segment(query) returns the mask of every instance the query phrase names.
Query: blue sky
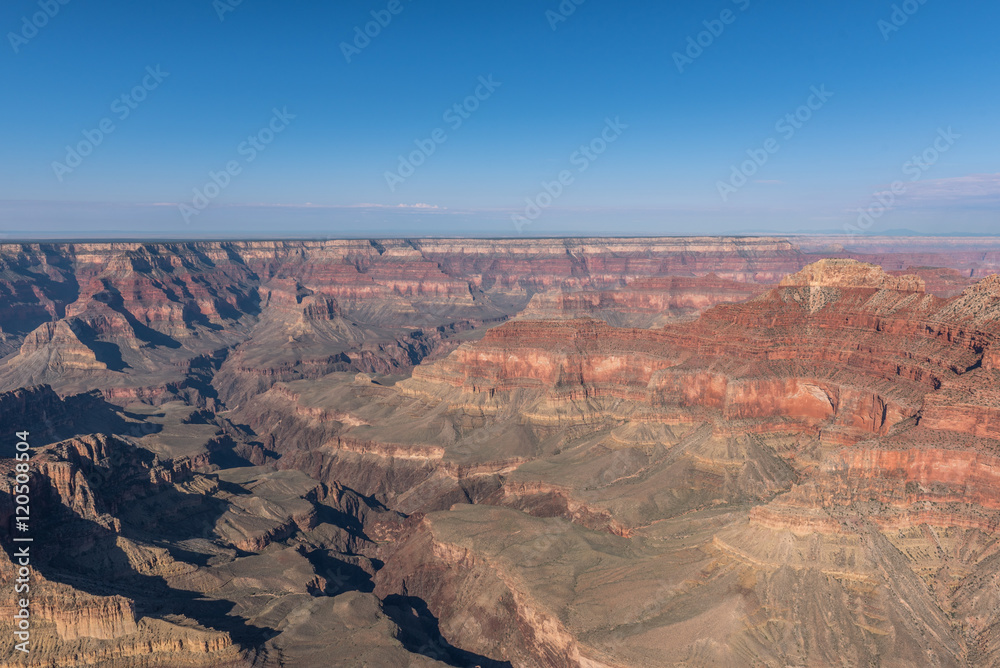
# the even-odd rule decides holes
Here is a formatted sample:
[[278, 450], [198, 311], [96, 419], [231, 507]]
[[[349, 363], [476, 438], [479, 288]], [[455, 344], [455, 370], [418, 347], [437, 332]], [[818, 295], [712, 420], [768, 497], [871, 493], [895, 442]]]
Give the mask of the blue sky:
[[943, 0], [711, 1], [511, 0], [489, 3], [448, 0], [369, 0], [285, 3], [261, 0], [177, 0], [166, 2], [11, 0], [0, 9], [0, 79], [6, 93], [0, 100], [0, 234], [9, 238], [40, 236], [218, 237], [241, 236], [530, 236], [591, 234], [677, 234], [844, 230], [869, 212], [863, 231], [1000, 232], [1000, 41], [996, 37], [1000, 5], [993, 0], [948, 3]]

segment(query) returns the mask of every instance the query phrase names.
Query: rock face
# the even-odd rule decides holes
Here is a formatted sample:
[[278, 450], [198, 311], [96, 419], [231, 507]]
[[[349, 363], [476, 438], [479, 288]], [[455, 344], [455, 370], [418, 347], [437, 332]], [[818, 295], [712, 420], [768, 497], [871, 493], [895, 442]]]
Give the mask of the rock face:
[[[389, 665], [592, 668], [638, 666], [990, 666], [1000, 664], [1000, 582], [995, 534], [1000, 527], [1000, 291], [1000, 247], [990, 240], [877, 240], [864, 249], [836, 239], [431, 240], [150, 244], [5, 245], [0, 248], [0, 422], [30, 434], [33, 647], [23, 665], [80, 667]], [[20, 492], [14, 442], [0, 443], [0, 520], [10, 528]], [[18, 566], [0, 550], [0, 587], [11, 592]], [[15, 610], [10, 598], [0, 601], [0, 633], [11, 634]]]
[[850, 260], [830, 259], [819, 261], [806, 267], [802, 271], [786, 277], [780, 283], [781, 287], [840, 288], [891, 290], [901, 292], [925, 292], [924, 280], [915, 275], [893, 276], [885, 272], [880, 266]]
[[711, 275], [696, 278], [674, 277], [639, 279], [629, 281], [627, 286], [601, 290], [549, 291], [536, 294], [519, 317], [523, 319], [568, 319], [586, 317], [598, 318], [612, 325], [648, 328], [691, 319], [711, 306], [726, 302], [741, 302], [764, 291], [764, 287], [719, 278]]
[[107, 369], [107, 365], [98, 360], [93, 350], [84, 345], [66, 321], [58, 321], [43, 324], [26, 336], [14, 365], [20, 368], [37, 366], [36, 374], [40, 377], [48, 373], [67, 374], [90, 371], [102, 371]]
[[615, 415], [627, 411], [665, 420], [683, 418], [684, 411], [710, 410], [727, 420], [774, 418], [798, 420], [804, 430], [829, 420], [839, 434], [887, 434], [893, 426], [918, 414], [925, 392], [982, 364], [983, 352], [994, 335], [991, 327], [974, 328], [967, 324], [975, 309], [967, 305], [968, 294], [946, 302], [924, 294], [919, 279], [891, 277], [872, 265], [841, 261], [819, 264], [784, 280], [781, 287], [747, 303], [710, 308], [697, 322], [652, 330], [615, 328], [594, 320], [515, 322], [490, 330], [481, 341], [464, 345], [443, 362], [419, 367], [401, 387], [413, 396], [435, 396], [456, 404], [480, 404], [483, 410], [498, 411], [512, 400], [507, 395], [515, 390], [547, 395], [535, 411], [550, 414], [549, 420], [565, 420], [576, 412], [583, 421], [601, 404], [612, 404]]

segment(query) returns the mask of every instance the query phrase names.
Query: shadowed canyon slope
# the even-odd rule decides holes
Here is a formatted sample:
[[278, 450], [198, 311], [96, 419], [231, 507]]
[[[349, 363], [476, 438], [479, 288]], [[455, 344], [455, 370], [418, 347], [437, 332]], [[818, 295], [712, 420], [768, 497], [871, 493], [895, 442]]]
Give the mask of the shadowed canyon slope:
[[[990, 666], [1000, 664], [1000, 302], [1000, 243], [987, 239], [825, 239], [816, 237], [516, 240], [397, 240], [3, 245], [0, 254], [0, 416], [8, 431], [0, 445], [0, 514], [15, 535], [15, 431], [31, 431], [32, 653], [16, 660], [27, 666], [471, 666], [622, 668], [636, 666]], [[17, 568], [7, 539], [0, 558], [0, 588], [11, 593]], [[14, 600], [0, 597], [0, 633], [12, 638]]]

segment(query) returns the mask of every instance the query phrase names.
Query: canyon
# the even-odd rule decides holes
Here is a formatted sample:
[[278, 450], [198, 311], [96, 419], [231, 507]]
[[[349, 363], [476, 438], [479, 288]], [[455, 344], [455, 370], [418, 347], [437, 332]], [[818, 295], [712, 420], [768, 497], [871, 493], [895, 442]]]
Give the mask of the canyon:
[[542, 668], [869, 666], [991, 666], [1000, 663], [1000, 244], [996, 238], [795, 236], [586, 239], [436, 239], [0, 244], [0, 518], [6, 528], [0, 567], [0, 636], [14, 639], [19, 432], [29, 431], [32, 647], [27, 655], [4, 649], [0, 665], [132, 668], [173, 667], [424, 666]]

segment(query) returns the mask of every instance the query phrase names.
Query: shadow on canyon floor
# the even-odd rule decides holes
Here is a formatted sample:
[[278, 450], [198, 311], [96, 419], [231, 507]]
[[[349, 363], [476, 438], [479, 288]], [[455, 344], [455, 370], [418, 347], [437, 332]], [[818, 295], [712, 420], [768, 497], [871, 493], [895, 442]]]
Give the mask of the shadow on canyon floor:
[[401, 629], [400, 641], [408, 651], [435, 659], [457, 668], [514, 668], [510, 662], [499, 661], [455, 647], [442, 636], [437, 618], [430, 612], [425, 601], [416, 597], [396, 595], [389, 595], [384, 600], [384, 611]]

